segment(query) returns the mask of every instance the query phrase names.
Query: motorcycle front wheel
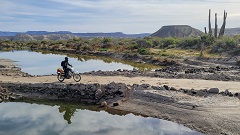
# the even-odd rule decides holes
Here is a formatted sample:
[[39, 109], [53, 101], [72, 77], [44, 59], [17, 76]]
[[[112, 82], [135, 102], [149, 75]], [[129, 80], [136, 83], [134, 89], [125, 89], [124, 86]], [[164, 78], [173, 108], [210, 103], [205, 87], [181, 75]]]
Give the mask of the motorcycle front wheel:
[[79, 74], [73, 74], [73, 79], [77, 82], [79, 82], [81, 79], [81, 75]]
[[60, 82], [63, 82], [65, 78], [63, 78], [65, 77], [60, 74], [59, 75], [58, 73], [57, 78]]

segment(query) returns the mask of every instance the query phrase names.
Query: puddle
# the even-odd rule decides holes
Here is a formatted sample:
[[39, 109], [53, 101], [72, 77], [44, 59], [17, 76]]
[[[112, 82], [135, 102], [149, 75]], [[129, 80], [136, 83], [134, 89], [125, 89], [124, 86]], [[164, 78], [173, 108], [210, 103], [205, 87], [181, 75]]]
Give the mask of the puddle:
[[7, 103], [0, 103], [0, 135], [20, 135], [18, 134], [26, 135], [81, 135], [126, 135], [166, 135], [202, 135], [202, 133], [197, 132], [190, 129], [181, 125], [171, 122], [154, 118], [137, 116], [130, 113], [117, 111], [109, 111], [107, 112], [93, 106], [74, 105], [68, 104], [50, 104], [46, 105], [42, 104], [36, 104], [13, 102]]

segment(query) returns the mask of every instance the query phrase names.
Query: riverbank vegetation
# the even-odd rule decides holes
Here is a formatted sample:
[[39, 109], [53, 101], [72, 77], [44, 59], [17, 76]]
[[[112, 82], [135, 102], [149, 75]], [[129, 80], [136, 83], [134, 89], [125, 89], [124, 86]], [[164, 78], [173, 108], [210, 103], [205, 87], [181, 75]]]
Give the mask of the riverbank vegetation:
[[174, 38], [172, 37], [163, 38], [157, 37], [131, 38], [88, 38], [84, 37], [74, 38], [70, 40], [66, 40], [48, 41], [44, 40], [40, 41], [35, 40], [26, 42], [27, 41], [20, 41], [0, 40], [0, 50], [23, 50], [21, 49], [30, 50], [51, 50], [56, 51], [71, 50], [76, 52], [94, 52], [98, 51], [103, 52], [124, 53], [128, 53], [144, 55], [150, 55], [166, 57], [174, 58], [195, 57], [199, 57], [201, 54], [205, 57], [213, 57], [234, 56], [240, 54], [240, 35], [238, 35], [231, 37], [224, 36], [224, 37], [218, 39], [210, 35], [206, 34], [205, 36], [199, 37]]

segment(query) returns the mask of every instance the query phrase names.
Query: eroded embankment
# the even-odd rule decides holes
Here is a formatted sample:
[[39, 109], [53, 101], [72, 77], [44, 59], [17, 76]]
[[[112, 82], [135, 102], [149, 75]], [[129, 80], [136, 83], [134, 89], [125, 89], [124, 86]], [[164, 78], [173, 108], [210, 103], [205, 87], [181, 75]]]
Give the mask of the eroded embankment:
[[124, 97], [124, 92], [126, 91], [127, 87], [125, 84], [121, 83], [111, 83], [106, 85], [94, 84], [75, 84], [55, 83], [1, 83], [1, 95], [0, 99], [3, 100], [11, 100], [32, 99], [36, 100], [40, 99], [49, 100], [68, 101], [81, 102], [92, 104], [100, 103], [104, 101], [109, 101], [107, 102], [112, 103], [121, 97]]
[[151, 90], [157, 91], [180, 92], [192, 96], [196, 96], [205, 97], [211, 94], [219, 94], [223, 96], [235, 97], [240, 98], [240, 93], [233, 93], [227, 90], [225, 92], [221, 91], [217, 88], [203, 89], [199, 90], [189, 89], [181, 89], [183, 88], [178, 89], [171, 87], [167, 85], [159, 86], [152, 86], [148, 84], [138, 84], [128, 85], [124, 83], [118, 83], [112, 82], [108, 84], [101, 84], [97, 83], [91, 84], [85, 84], [79, 83], [81, 84], [61, 83], [5, 83], [1, 82], [0, 85], [0, 101], [6, 100], [29, 99], [42, 99], [51, 100], [66, 101], [83, 102], [91, 104], [102, 103], [100, 102], [106, 101], [109, 103], [113, 103], [123, 98], [130, 99], [132, 95], [138, 91]]

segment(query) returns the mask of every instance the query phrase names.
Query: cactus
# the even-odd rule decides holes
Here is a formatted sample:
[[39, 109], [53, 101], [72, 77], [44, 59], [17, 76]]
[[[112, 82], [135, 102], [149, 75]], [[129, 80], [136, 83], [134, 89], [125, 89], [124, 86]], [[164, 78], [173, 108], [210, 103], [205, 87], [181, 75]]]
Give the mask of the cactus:
[[215, 13], [215, 24], [214, 37], [217, 38], [218, 27], [217, 22], [217, 13]]
[[[217, 34], [218, 30], [217, 19], [217, 13], [215, 13], [215, 23], [214, 36], [215, 38], [219, 38], [223, 36], [225, 31], [226, 23], [227, 13], [224, 9], [223, 23], [220, 30], [218, 37]], [[212, 35], [211, 20], [211, 9], [209, 9], [209, 20], [208, 24], [209, 26], [209, 30], [208, 34], [211, 35]], [[206, 27], [204, 28], [205, 30], [205, 34], [207, 34]]]
[[225, 29], [226, 24], [227, 12], [226, 13], [224, 9], [223, 23], [219, 33], [219, 37], [222, 37], [224, 35]]
[[211, 20], [211, 9], [209, 9], [209, 34], [212, 35]]

